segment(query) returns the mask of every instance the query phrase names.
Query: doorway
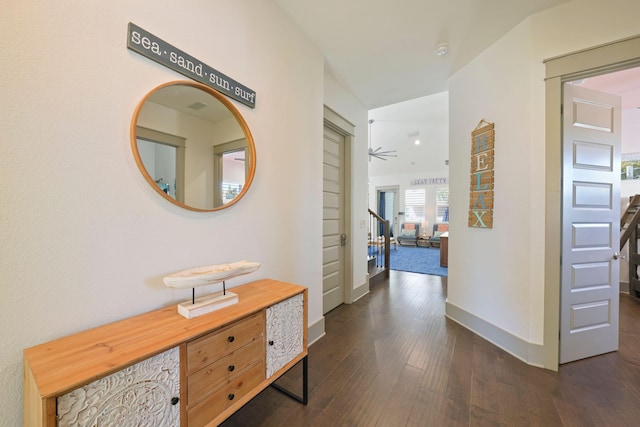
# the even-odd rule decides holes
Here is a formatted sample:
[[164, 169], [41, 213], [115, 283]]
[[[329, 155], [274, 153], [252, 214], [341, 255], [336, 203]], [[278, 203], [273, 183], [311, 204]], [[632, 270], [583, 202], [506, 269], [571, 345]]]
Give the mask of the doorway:
[[[399, 206], [399, 200], [398, 196], [399, 190], [399, 186], [387, 186], [376, 188], [377, 198], [377, 203], [376, 203], [378, 215], [384, 219], [389, 221], [390, 227], [391, 237], [396, 237], [398, 232], [398, 225], [397, 225]], [[384, 230], [378, 230], [378, 235], [384, 235]]]
[[351, 244], [351, 230], [350, 221], [346, 220], [351, 217], [351, 196], [350, 192], [351, 184], [351, 147], [354, 130], [354, 126], [331, 110], [325, 107], [324, 115], [323, 142], [323, 255], [322, 263], [323, 271], [323, 315], [346, 302], [353, 302], [353, 294], [351, 262], [353, 246]]
[[[545, 270], [544, 361], [544, 366], [549, 369], [558, 370], [560, 341], [557, 336], [560, 326], [560, 313], [562, 309], [561, 290], [561, 264], [557, 261], [562, 259], [562, 251], [561, 242], [559, 238], [564, 232], [561, 219], [563, 210], [562, 164], [563, 160], [561, 148], [563, 143], [562, 132], [563, 128], [561, 110], [564, 83], [640, 66], [640, 37], [635, 37], [545, 61], [546, 71], [546, 166], [546, 201], [545, 214], [547, 218], [545, 226]], [[612, 248], [618, 242], [611, 241]]]
[[581, 86], [583, 81], [572, 81], [563, 84], [563, 142], [562, 255], [560, 341], [559, 363], [565, 363], [618, 350], [619, 309], [620, 173], [620, 152], [622, 136], [621, 123], [621, 96], [594, 90]]
[[161, 132], [155, 130], [137, 126], [136, 129], [136, 139], [142, 162], [151, 177], [160, 188], [167, 194], [177, 201], [185, 203], [185, 181], [186, 159], [185, 153], [186, 145], [186, 138]]

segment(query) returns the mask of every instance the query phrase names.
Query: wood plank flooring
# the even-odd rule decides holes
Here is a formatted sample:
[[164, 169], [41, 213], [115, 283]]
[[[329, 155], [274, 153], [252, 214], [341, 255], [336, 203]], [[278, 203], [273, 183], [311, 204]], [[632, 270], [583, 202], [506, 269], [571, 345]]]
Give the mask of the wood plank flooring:
[[[304, 406], [269, 387], [225, 422], [223, 426], [478, 426], [640, 426], [640, 300], [621, 294], [620, 309], [620, 350], [616, 352], [564, 365], [556, 372], [529, 366], [444, 317], [447, 278], [391, 270], [389, 278], [372, 285], [371, 293], [352, 305], [342, 305], [326, 315], [326, 335], [309, 348], [309, 404]], [[301, 386], [301, 367], [296, 367], [278, 382], [297, 393]]]

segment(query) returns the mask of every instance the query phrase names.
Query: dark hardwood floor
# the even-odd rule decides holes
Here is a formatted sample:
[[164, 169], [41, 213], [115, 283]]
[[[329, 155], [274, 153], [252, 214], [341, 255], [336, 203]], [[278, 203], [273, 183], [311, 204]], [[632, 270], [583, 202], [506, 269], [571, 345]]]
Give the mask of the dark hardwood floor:
[[[353, 304], [341, 306], [326, 315], [326, 335], [309, 348], [309, 403], [305, 407], [270, 387], [225, 422], [223, 426], [542, 426], [640, 426], [640, 300], [621, 294], [620, 349], [616, 352], [564, 365], [556, 372], [529, 366], [444, 317], [446, 278], [395, 271], [391, 271], [390, 278], [373, 284], [370, 294]], [[301, 390], [301, 367], [296, 367], [278, 382], [292, 390]]]

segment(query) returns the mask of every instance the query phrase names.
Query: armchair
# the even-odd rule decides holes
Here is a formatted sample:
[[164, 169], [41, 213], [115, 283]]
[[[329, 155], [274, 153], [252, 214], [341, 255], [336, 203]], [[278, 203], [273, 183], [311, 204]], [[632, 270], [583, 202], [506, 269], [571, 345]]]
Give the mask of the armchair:
[[429, 238], [429, 243], [431, 247], [439, 247], [440, 245], [440, 238], [441, 234], [448, 231], [448, 223], [437, 223], [433, 225], [433, 229], [432, 236], [433, 237]]
[[417, 239], [419, 235], [419, 230], [420, 224], [414, 223], [402, 223], [400, 233], [396, 239], [399, 245], [410, 245], [417, 246]]

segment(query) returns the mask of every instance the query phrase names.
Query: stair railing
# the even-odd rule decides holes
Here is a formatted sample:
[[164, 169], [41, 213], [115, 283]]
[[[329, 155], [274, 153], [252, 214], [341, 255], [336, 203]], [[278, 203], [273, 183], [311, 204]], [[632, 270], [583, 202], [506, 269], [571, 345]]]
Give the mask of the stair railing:
[[630, 197], [629, 205], [621, 217], [620, 228], [620, 252], [628, 241], [629, 247], [628, 265], [629, 269], [629, 293], [633, 296], [640, 297], [640, 278], [638, 272], [638, 268], [640, 265], [640, 257], [638, 245], [638, 228], [640, 220], [640, 195], [635, 195]]
[[631, 236], [636, 231], [638, 223], [640, 222], [640, 195], [635, 195], [630, 198], [629, 205], [621, 217], [620, 227], [621, 231], [620, 240], [620, 251], [622, 249]]
[[[390, 240], [391, 233], [389, 220], [386, 220], [378, 215], [370, 209], [368, 209], [369, 215], [369, 227], [368, 252], [370, 257], [375, 249], [376, 253], [376, 266], [380, 267], [384, 267], [384, 273], [387, 278], [389, 274], [390, 264]], [[384, 249], [383, 253], [380, 252]]]

